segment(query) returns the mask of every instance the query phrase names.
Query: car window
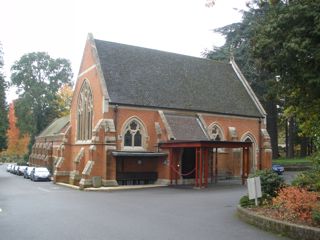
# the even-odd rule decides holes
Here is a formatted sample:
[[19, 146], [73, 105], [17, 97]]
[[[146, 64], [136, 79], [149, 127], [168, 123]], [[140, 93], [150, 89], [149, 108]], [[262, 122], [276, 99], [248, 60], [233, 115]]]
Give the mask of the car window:
[[36, 173], [37, 172], [47, 173], [49, 171], [46, 169], [36, 169]]

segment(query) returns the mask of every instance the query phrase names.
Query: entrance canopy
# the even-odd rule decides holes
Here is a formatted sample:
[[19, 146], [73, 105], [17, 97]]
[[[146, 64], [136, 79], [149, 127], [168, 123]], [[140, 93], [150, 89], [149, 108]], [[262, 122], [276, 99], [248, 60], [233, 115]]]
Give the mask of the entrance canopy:
[[169, 149], [170, 175], [170, 181], [172, 185], [173, 179], [175, 179], [177, 185], [178, 176], [178, 172], [176, 168], [180, 166], [177, 163], [178, 158], [178, 154], [177, 149], [188, 148], [193, 148], [196, 150], [195, 163], [195, 187], [206, 187], [208, 184], [209, 154], [212, 149], [216, 149], [215, 160], [215, 181], [217, 181], [218, 170], [217, 165], [218, 159], [217, 148], [243, 148], [242, 166], [243, 164], [242, 177], [242, 183], [244, 184], [246, 178], [248, 177], [250, 169], [249, 156], [249, 149], [252, 145], [252, 142], [223, 141], [212, 141], [204, 140], [194, 141], [174, 140], [163, 142], [159, 143], [159, 147], [163, 149]]
[[112, 154], [112, 156], [119, 157], [164, 157], [168, 155], [166, 153], [154, 152], [139, 152], [121, 151], [113, 151]]
[[251, 147], [252, 143], [253, 142], [248, 142], [228, 141], [212, 141], [206, 140], [194, 141], [174, 140], [169, 140], [171, 141], [163, 142], [159, 143], [159, 147], [162, 148], [198, 148], [196, 147], [205, 148], [238, 148]]

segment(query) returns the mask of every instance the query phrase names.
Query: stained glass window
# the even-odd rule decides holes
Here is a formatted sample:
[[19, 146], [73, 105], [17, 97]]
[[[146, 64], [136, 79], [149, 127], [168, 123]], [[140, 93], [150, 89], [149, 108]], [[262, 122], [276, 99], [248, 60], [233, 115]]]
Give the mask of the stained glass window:
[[88, 81], [84, 81], [83, 85], [82, 85], [78, 99], [77, 118], [77, 140], [90, 140], [92, 137], [92, 125], [93, 99], [91, 89], [89, 84]]
[[127, 147], [143, 147], [143, 133], [144, 131], [142, 125], [136, 120], [132, 120], [132, 121], [128, 123], [125, 129], [124, 140], [124, 146]]
[[215, 125], [214, 125], [210, 128], [209, 132], [210, 138], [215, 141], [221, 141], [223, 138], [222, 132], [219, 126]]

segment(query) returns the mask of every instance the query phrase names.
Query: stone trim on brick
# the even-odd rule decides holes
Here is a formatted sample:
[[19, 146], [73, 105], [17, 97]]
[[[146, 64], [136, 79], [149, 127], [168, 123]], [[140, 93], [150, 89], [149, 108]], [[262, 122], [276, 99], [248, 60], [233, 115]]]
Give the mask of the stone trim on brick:
[[229, 140], [233, 141], [237, 141], [238, 139], [238, 135], [236, 127], [228, 127], [229, 139]]
[[55, 166], [56, 168], [60, 168], [62, 165], [64, 161], [64, 157], [59, 157], [57, 162]]
[[91, 187], [92, 185], [92, 179], [87, 179], [81, 178], [79, 185], [80, 185], [80, 189], [86, 188], [87, 187]]
[[102, 185], [106, 187], [109, 186], [118, 186], [118, 182], [115, 180], [108, 180], [102, 179]]
[[168, 140], [174, 140], [175, 138], [170, 127], [166, 118], [163, 112], [164, 111], [159, 110], [158, 112], [161, 119], [165, 127], [167, 134]]
[[84, 156], [84, 148], [82, 147], [79, 152], [76, 156], [74, 160], [74, 164], [75, 163], [77, 164], [81, 162], [80, 161]]
[[320, 228], [299, 225], [282, 221], [259, 215], [247, 209], [238, 206], [237, 209], [239, 217], [244, 221], [255, 226], [264, 230], [279, 233], [285, 235], [294, 239], [303, 240], [319, 240], [320, 232]]
[[200, 125], [203, 130], [205, 135], [206, 135], [209, 140], [210, 138], [210, 137], [208, 133], [208, 127], [206, 121], [204, 119], [202, 114], [198, 113], [196, 115], [198, 120], [200, 121]]
[[86, 164], [84, 169], [82, 173], [84, 175], [90, 175], [92, 168], [94, 164], [94, 161], [90, 160], [86, 163]]
[[75, 170], [74, 170], [70, 172], [70, 179], [75, 180], [80, 180], [81, 178], [81, 174], [80, 176], [79, 171]]
[[[89, 33], [87, 39], [89, 42], [91, 47], [91, 51], [94, 58], [94, 62], [95, 62], [99, 80], [100, 86], [101, 91], [104, 96], [104, 101], [105, 99], [107, 103], [108, 102], [111, 100], [107, 88], [106, 83], [103, 72], [101, 66], [100, 59], [97, 50], [96, 46], [92, 33]], [[106, 112], [109, 110], [107, 109], [103, 109], [104, 112]]]
[[57, 169], [54, 173], [54, 176], [69, 176], [70, 174], [70, 172], [68, 171], [57, 171]]

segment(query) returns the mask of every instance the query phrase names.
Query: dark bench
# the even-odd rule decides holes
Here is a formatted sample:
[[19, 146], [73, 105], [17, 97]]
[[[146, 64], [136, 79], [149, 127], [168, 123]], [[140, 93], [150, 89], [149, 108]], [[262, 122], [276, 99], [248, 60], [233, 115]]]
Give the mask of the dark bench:
[[158, 173], [156, 172], [117, 172], [117, 176], [116, 178], [119, 185], [137, 185], [148, 184], [152, 184], [156, 181], [158, 177]]

